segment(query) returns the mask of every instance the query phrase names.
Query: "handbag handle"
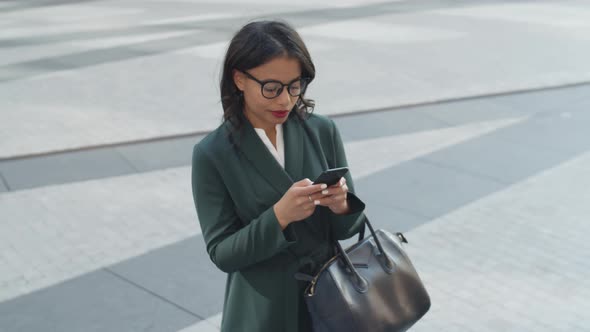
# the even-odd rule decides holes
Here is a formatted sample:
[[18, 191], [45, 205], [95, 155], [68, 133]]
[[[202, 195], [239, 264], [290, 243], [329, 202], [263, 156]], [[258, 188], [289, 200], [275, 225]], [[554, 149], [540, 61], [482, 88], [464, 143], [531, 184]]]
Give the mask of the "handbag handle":
[[367, 279], [363, 278], [354, 266], [350, 258], [342, 247], [340, 243], [336, 241], [335, 245], [344, 264], [348, 270], [353, 276], [353, 285], [356, 291], [360, 293], [364, 293], [368, 291], [368, 287], [369, 285]]
[[[372, 225], [367, 217], [363, 215], [363, 227], [359, 235], [359, 242], [363, 240], [364, 236], [364, 228], [366, 224], [371, 234], [376, 246], [375, 255], [385, 272], [390, 274], [394, 271], [395, 265], [391, 259], [386, 253], [383, 248], [381, 242], [377, 236]], [[357, 275], [358, 273], [355, 268], [348, 255], [337, 240], [333, 240], [335, 241], [335, 246], [339, 252], [342, 257], [342, 260], [348, 269], [349, 268], [354, 275]]]

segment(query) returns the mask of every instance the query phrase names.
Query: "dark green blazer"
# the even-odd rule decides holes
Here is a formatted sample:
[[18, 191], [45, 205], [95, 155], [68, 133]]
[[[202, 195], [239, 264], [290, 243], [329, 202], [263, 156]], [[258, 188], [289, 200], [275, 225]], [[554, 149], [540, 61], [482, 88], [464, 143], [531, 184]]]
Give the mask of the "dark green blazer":
[[194, 199], [202, 232], [210, 258], [217, 267], [228, 274], [223, 312], [222, 331], [251, 331], [255, 332], [310, 331], [309, 316], [302, 296], [306, 283], [293, 278], [297, 271], [312, 273], [334, 254], [330, 239], [347, 239], [357, 233], [362, 225], [364, 204], [353, 194], [354, 186], [349, 172], [346, 176], [349, 193], [348, 200], [352, 210], [349, 215], [336, 215], [325, 207], [317, 207], [313, 215], [306, 220], [292, 223], [282, 232], [272, 207], [294, 183], [305, 178], [314, 180], [324, 169], [347, 166], [344, 148], [340, 135], [333, 121], [320, 115], [312, 115], [305, 121], [308, 129], [303, 128], [304, 124], [293, 112], [283, 126], [285, 149], [285, 170], [274, 158], [247, 120], [239, 133], [233, 135], [236, 147], [230, 142], [228, 134], [232, 125], [226, 121], [194, 147], [193, 155], [192, 182]]

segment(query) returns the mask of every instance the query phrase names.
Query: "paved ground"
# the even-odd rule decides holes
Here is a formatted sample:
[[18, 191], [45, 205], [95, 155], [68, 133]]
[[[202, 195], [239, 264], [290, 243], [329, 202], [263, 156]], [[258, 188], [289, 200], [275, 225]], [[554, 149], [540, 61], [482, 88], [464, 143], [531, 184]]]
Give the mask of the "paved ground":
[[411, 243], [406, 247], [432, 296], [433, 308], [413, 331], [590, 331], [590, 287], [590, 248], [587, 242], [590, 192], [590, 101], [589, 66], [590, 6], [584, 1], [501, 2], [433, 1], [331, 1], [319, 9], [309, 0], [286, 5], [261, 0], [244, 3], [188, 1], [111, 1], [1, 2], [0, 7], [0, 243], [0, 331], [167, 331], [200, 332], [218, 331], [224, 280], [206, 255], [190, 192], [190, 154], [193, 145], [219, 121], [220, 107], [215, 98], [219, 56], [235, 28], [254, 16], [283, 17], [296, 24], [309, 44], [318, 68], [318, 79], [310, 93], [318, 102], [317, 113], [332, 115], [341, 129], [359, 195], [368, 203], [368, 215], [379, 228], [405, 231]]

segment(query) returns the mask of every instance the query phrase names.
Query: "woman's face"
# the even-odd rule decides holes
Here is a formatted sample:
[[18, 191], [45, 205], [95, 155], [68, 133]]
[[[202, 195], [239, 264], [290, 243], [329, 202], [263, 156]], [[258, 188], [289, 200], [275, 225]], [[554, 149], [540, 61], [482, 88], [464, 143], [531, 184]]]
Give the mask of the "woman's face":
[[[287, 86], [283, 86], [283, 90], [277, 97], [270, 99], [264, 97], [261, 90], [261, 85], [255, 79], [262, 82], [270, 80], [278, 81], [286, 85], [295, 82], [292, 86], [292, 93], [300, 85], [298, 80], [301, 76], [301, 67], [298, 59], [282, 56], [273, 59], [266, 63], [257, 67], [247, 70], [247, 74], [239, 71], [234, 71], [233, 75], [235, 84], [244, 94], [244, 112], [247, 118], [255, 128], [261, 128], [267, 130], [273, 130], [277, 124], [281, 124], [287, 121], [289, 114], [300, 97], [294, 97], [289, 94]], [[272, 95], [272, 90], [264, 92], [268, 95]]]

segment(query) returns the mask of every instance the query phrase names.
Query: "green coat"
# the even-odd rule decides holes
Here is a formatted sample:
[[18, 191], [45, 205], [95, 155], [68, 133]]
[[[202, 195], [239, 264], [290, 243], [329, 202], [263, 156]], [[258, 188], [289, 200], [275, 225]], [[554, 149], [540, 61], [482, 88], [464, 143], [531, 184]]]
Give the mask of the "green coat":
[[196, 145], [193, 152], [192, 187], [198, 216], [208, 253], [213, 263], [221, 270], [228, 273], [223, 311], [222, 331], [253, 331], [257, 332], [310, 331], [309, 316], [302, 296], [306, 283], [295, 279], [294, 274], [299, 271], [311, 273], [334, 254], [329, 239], [348, 239], [358, 232], [362, 223], [363, 203], [353, 194], [354, 186], [349, 172], [346, 176], [349, 193], [348, 200], [352, 210], [349, 215], [335, 215], [327, 207], [317, 207], [315, 213], [306, 220], [292, 223], [282, 232], [272, 207], [294, 183], [305, 178], [314, 179], [326, 168], [347, 166], [342, 140], [333, 121], [320, 115], [313, 115], [305, 121], [313, 134], [309, 135], [298, 118], [292, 114], [283, 126], [285, 153], [285, 170], [273, 157], [247, 120], [241, 131], [241, 136], [236, 136], [239, 146], [234, 148], [228, 138], [228, 131], [231, 126], [227, 121]]

